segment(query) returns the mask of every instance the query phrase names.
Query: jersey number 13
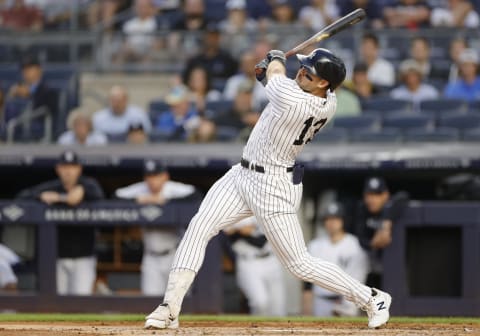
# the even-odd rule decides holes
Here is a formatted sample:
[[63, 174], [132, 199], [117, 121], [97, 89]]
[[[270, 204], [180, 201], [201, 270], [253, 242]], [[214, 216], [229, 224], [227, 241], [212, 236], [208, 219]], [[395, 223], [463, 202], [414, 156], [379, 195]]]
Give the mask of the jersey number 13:
[[[302, 145], [311, 141], [317, 132], [324, 126], [327, 121], [327, 118], [325, 118], [321, 119], [314, 123], [314, 117], [309, 117], [304, 123], [304, 127], [301, 132], [299, 138], [294, 141], [293, 145]], [[313, 135], [305, 141], [305, 138], [308, 132], [311, 127], [314, 127]]]

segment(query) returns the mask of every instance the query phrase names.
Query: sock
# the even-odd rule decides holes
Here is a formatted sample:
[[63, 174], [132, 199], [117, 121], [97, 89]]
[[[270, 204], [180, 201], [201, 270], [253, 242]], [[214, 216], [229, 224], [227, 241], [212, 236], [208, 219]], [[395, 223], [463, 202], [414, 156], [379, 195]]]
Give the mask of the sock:
[[179, 315], [181, 308], [182, 302], [196, 275], [194, 271], [185, 269], [179, 270], [173, 270], [170, 272], [166, 291], [164, 299], [164, 303], [168, 304], [170, 308], [171, 315], [175, 317]]

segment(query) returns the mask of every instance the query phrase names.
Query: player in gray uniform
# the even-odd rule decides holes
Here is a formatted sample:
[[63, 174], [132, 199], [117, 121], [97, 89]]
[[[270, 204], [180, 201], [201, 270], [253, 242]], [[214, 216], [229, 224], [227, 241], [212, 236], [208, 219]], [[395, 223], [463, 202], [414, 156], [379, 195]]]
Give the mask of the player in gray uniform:
[[178, 328], [178, 319], [183, 299], [201, 266], [208, 241], [221, 230], [253, 214], [257, 219], [282, 264], [294, 275], [301, 279], [337, 293], [367, 312], [370, 328], [379, 327], [388, 321], [391, 296], [385, 292], [365, 286], [333, 264], [311, 256], [307, 250], [296, 212], [299, 207], [302, 194], [302, 183], [303, 167], [294, 164], [296, 157], [306, 143], [333, 117], [336, 107], [336, 97], [334, 91], [344, 80], [346, 71], [343, 61], [327, 50], [319, 48], [308, 55], [297, 55], [301, 65], [294, 80], [286, 78], [285, 53], [277, 50], [270, 51], [265, 59], [257, 65], [257, 79], [266, 85], [266, 94], [269, 101], [253, 131], [244, 149], [240, 164], [234, 166], [212, 186], [190, 224], [177, 250], [169, 277], [164, 302], [146, 317], [145, 328]]

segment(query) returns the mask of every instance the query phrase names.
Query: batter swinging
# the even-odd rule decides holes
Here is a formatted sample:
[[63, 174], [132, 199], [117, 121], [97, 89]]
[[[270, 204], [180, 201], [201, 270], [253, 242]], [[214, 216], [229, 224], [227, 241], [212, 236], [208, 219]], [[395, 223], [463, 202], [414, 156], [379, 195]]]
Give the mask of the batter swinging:
[[285, 57], [283, 51], [273, 50], [257, 66], [257, 79], [266, 85], [266, 92], [269, 102], [254, 129], [244, 149], [240, 163], [234, 166], [212, 186], [190, 224], [177, 250], [169, 277], [164, 302], [146, 317], [145, 328], [178, 328], [178, 319], [183, 299], [201, 266], [208, 241], [221, 230], [253, 214], [257, 219], [283, 265], [298, 278], [322, 287], [341, 295], [367, 312], [370, 328], [379, 327], [388, 321], [391, 296], [385, 292], [365, 286], [341, 270], [338, 266], [314, 257], [308, 254], [296, 213], [301, 201], [303, 167], [295, 164], [295, 158], [307, 142], [333, 117], [336, 107], [336, 97], [334, 91], [344, 80], [346, 71], [343, 61], [327, 50], [319, 48], [308, 55], [297, 55], [301, 65], [294, 80], [286, 78]]

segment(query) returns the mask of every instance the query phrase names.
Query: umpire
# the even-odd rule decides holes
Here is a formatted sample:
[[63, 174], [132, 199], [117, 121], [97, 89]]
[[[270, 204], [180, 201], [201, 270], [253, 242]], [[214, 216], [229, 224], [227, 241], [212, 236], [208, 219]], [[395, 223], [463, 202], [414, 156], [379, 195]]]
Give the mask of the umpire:
[[404, 192], [399, 192], [393, 195], [391, 195], [386, 182], [382, 177], [370, 177], [365, 182], [363, 193], [363, 200], [358, 206], [355, 218], [354, 229], [362, 247], [367, 251], [370, 257], [370, 272], [367, 278], [367, 285], [377, 288], [382, 288], [382, 259], [383, 249], [389, 246], [392, 240], [392, 228], [395, 223], [402, 215], [408, 203], [408, 194]]
[[[57, 292], [61, 295], [87, 295], [92, 294], [96, 275], [96, 259], [94, 251], [95, 239], [95, 230], [93, 226], [79, 226], [70, 225], [66, 226], [58, 226], [57, 237], [58, 256], [57, 263]], [[58, 178], [22, 191], [18, 197], [22, 199], [38, 200], [50, 206], [60, 206], [75, 207], [86, 201], [96, 201], [105, 198], [102, 189], [94, 179], [82, 176], [82, 165], [76, 153], [72, 151], [65, 151], [58, 160], [55, 169]]]

